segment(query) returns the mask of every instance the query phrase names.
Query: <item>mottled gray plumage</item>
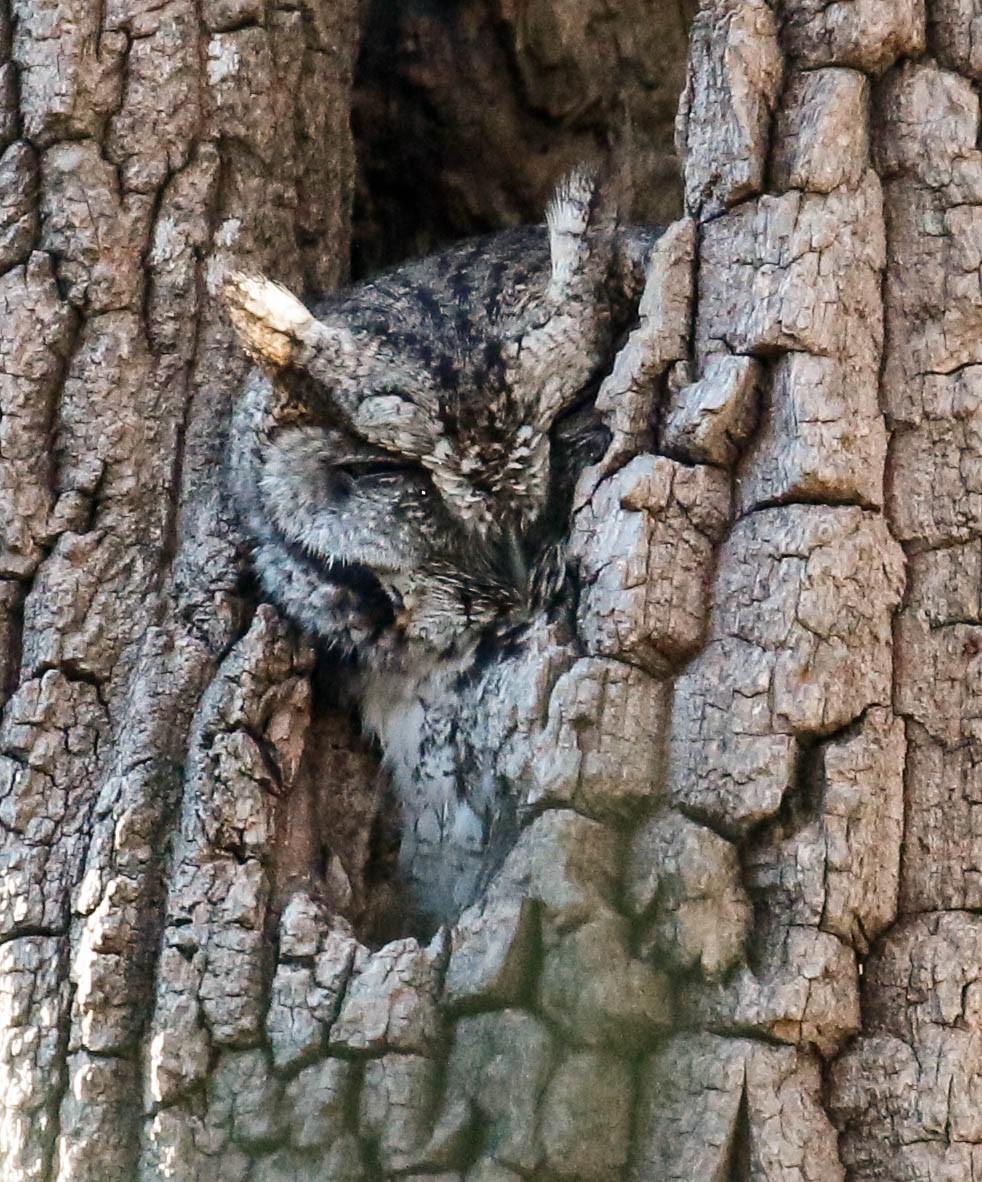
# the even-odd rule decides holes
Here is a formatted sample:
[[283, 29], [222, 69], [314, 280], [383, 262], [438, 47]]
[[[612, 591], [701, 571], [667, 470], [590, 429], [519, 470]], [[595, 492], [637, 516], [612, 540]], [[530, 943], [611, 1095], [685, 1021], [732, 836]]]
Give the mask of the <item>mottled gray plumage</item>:
[[573, 484], [582, 466], [602, 453], [606, 434], [592, 407], [592, 391], [637, 300], [643, 254], [655, 231], [616, 231], [590, 174], [578, 171], [558, 188], [545, 226], [501, 232], [399, 268], [308, 309], [282, 288], [261, 278], [232, 275], [226, 289], [230, 313], [244, 346], [261, 365], [248, 380], [234, 413], [229, 470], [235, 500], [254, 545], [255, 566], [266, 592], [306, 630], [357, 661], [365, 725], [378, 735], [395, 780], [403, 815], [401, 864], [422, 912], [439, 920], [450, 915], [472, 895], [498, 815], [509, 809], [462, 754], [464, 686], [475, 683], [481, 663], [560, 597], [566, 573], [562, 547]]

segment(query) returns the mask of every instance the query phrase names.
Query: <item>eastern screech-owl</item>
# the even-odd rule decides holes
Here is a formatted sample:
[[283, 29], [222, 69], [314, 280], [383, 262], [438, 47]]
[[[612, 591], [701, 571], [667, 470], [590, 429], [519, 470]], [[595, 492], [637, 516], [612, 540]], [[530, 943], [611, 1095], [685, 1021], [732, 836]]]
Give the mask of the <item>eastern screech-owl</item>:
[[592, 400], [615, 343], [636, 310], [643, 259], [658, 231], [616, 229], [591, 173], [578, 170], [559, 186], [547, 211], [546, 226], [500, 232], [391, 271], [309, 308], [269, 279], [234, 274], [225, 287], [231, 317], [243, 345], [261, 367], [248, 380], [234, 414], [229, 469], [234, 497], [255, 549], [255, 564], [265, 591], [300, 625], [331, 648], [355, 659], [363, 721], [378, 737], [394, 778], [402, 815], [400, 865], [419, 912], [431, 921], [448, 919], [472, 898], [490, 855], [515, 825], [507, 790], [464, 753], [468, 688], [533, 619], [561, 605], [567, 577], [563, 548], [574, 482], [584, 465], [600, 457], [608, 439]]

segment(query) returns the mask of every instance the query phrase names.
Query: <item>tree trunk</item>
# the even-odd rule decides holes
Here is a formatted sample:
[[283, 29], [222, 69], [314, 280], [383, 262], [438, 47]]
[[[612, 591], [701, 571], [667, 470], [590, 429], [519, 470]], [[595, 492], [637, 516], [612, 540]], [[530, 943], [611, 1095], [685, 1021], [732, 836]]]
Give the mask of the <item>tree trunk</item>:
[[245, 370], [217, 294], [230, 267], [264, 270], [297, 290], [327, 291], [346, 275], [356, 168], [348, 114], [356, 110], [362, 143], [356, 240], [362, 269], [460, 233], [534, 216], [561, 167], [600, 149], [633, 181], [638, 217], [673, 208], [657, 153], [688, 6], [661, 13], [647, 0], [380, 6], [326, 0], [275, 9], [264, 0], [0, 0], [0, 591], [4, 705], [0, 731], [0, 1173], [4, 1181], [383, 1179], [889, 1182], [982, 1177], [982, 931], [975, 778], [982, 619], [982, 437], [976, 429], [982, 338], [978, 0], [707, 0], [694, 18], [678, 132], [685, 211], [651, 255], [637, 325], [612, 362], [597, 399], [613, 435], [606, 457], [581, 480], [569, 537], [581, 579], [575, 645], [540, 637], [502, 672], [483, 707], [496, 771], [528, 807], [528, 822], [481, 900], [429, 943], [402, 929], [376, 846], [385, 793], [376, 755], [325, 681], [323, 659], [258, 594], [221, 476], [229, 414]]

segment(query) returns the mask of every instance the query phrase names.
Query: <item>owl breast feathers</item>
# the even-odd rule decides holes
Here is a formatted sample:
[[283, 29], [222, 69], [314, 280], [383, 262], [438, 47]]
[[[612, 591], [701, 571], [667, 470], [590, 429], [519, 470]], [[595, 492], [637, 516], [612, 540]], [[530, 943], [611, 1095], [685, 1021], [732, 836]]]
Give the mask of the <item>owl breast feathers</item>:
[[505, 231], [403, 266], [309, 308], [270, 279], [235, 274], [226, 282], [226, 300], [238, 337], [259, 366], [247, 382], [232, 419], [229, 477], [264, 590], [286, 613], [330, 648], [354, 658], [363, 673], [363, 715], [380, 738], [400, 785], [408, 834], [430, 807], [438, 814], [436, 848], [487, 842], [487, 819], [449, 815], [460, 801], [474, 800], [441, 736], [458, 734], [454, 698], [477, 653], [516, 633], [558, 598], [566, 576], [563, 549], [573, 487], [584, 465], [600, 458], [608, 437], [592, 401], [618, 338], [636, 312], [645, 258], [658, 233], [655, 229], [617, 229], [591, 174], [580, 170], [559, 185], [542, 226]]

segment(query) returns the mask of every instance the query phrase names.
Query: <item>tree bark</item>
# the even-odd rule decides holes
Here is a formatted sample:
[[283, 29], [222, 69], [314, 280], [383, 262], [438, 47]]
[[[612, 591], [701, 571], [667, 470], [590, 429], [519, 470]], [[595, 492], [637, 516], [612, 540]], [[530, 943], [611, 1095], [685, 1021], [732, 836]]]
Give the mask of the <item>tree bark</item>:
[[[574, 646], [540, 631], [519, 658], [503, 660], [482, 706], [495, 768], [528, 807], [529, 822], [485, 893], [449, 933], [368, 941], [396, 919], [372, 839], [384, 802], [376, 756], [324, 683], [320, 658], [257, 594], [220, 475], [229, 413], [244, 369], [216, 295], [230, 266], [263, 270], [297, 290], [327, 291], [345, 276], [356, 168], [348, 114], [360, 112], [363, 264], [525, 214], [587, 143], [633, 161], [639, 216], [673, 206], [652, 156], [665, 122], [651, 48], [678, 36], [688, 10], [657, 15], [651, 3], [407, 5], [386, 32], [400, 85], [386, 88], [359, 0], [313, 0], [277, 9], [260, 0], [0, 1], [0, 686], [0, 1178], [11, 1181], [376, 1179], [923, 1182], [982, 1176], [979, 874], [975, 820], [982, 555], [978, 374], [982, 374], [978, 0], [705, 0], [693, 23], [678, 132], [684, 210], [650, 257], [638, 321], [597, 394], [613, 438], [606, 457], [580, 480], [569, 539], [582, 579]], [[412, 233], [386, 146], [435, 131], [447, 138], [413, 146], [436, 183]]]
[[[215, 283], [230, 262], [273, 269], [298, 286], [330, 287], [343, 275], [354, 167], [347, 113], [359, 27], [355, 1], [268, 11], [262, 0], [175, 0], [162, 4], [16, 1], [2, 11], [3, 93], [2, 443], [4, 656], [2, 946], [0, 1174], [6, 1179], [122, 1179], [144, 1175], [196, 1177], [217, 1147], [206, 1116], [194, 1117], [227, 1042], [241, 1045], [268, 957], [258, 860], [242, 855], [274, 814], [276, 801], [258, 788], [241, 839], [222, 824], [220, 798], [196, 799], [186, 791], [205, 759], [263, 761], [247, 727], [288, 760], [301, 737], [305, 689], [285, 641], [274, 642], [248, 686], [216, 672], [248, 622], [228, 514], [218, 477], [232, 392], [246, 370], [215, 297]], [[203, 888], [189, 885], [197, 824]], [[176, 932], [210, 931], [195, 956]], [[247, 1156], [230, 1146], [216, 1173], [233, 1171]], [[205, 913], [210, 905], [238, 912], [213, 929]], [[262, 611], [248, 641], [278, 626]], [[179, 1062], [170, 1064], [168, 1037], [179, 1045]], [[192, 978], [201, 1003], [187, 1010]]]

